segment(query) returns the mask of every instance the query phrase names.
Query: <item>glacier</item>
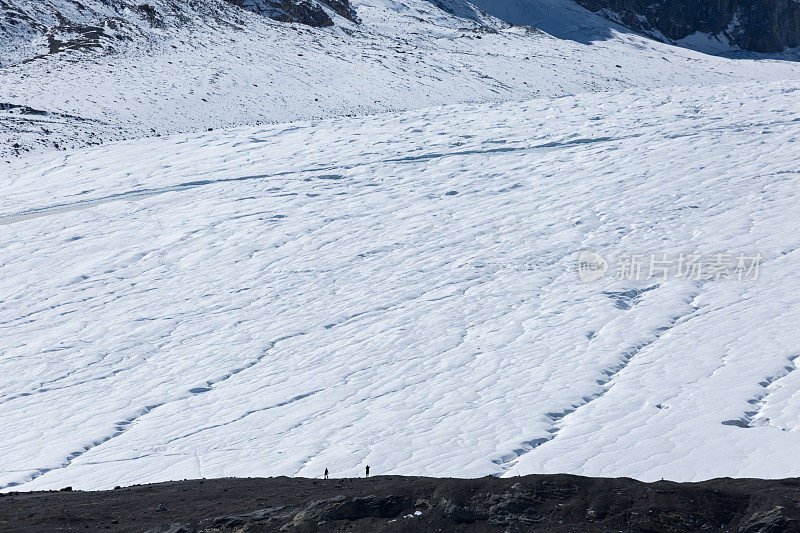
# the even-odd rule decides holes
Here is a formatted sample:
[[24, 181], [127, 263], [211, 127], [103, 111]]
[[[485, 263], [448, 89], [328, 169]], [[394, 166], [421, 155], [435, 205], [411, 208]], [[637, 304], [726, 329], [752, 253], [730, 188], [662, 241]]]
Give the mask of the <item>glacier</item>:
[[[93, 489], [174, 479], [231, 476], [322, 476], [357, 476], [368, 463], [374, 473], [465, 477], [553, 472], [688, 481], [724, 476], [800, 476], [799, 308], [800, 209], [796, 200], [800, 138], [800, 78], [782, 80], [624, 89], [497, 103], [445, 105], [365, 116], [326, 118], [115, 142], [101, 146], [15, 158], [0, 166], [0, 429], [0, 486], [1, 490]], [[600, 254], [759, 253], [764, 259], [758, 279], [620, 279], [611, 272], [589, 284], [578, 277], [577, 256], [584, 249]]]

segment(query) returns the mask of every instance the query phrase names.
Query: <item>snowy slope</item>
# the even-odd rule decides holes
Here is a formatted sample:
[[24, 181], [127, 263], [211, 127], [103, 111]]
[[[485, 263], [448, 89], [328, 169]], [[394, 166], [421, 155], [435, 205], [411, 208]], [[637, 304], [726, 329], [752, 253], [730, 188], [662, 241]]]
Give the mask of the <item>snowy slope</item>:
[[[525, 21], [540, 26], [544, 32], [508, 25], [459, 0], [446, 2], [452, 14], [425, 0], [358, 0], [352, 3], [362, 22], [357, 25], [339, 16], [335, 27], [320, 29], [281, 23], [217, 0], [184, 5], [178, 15], [153, 28], [141, 14], [118, 13], [129, 24], [116, 32], [126, 37], [100, 49], [72, 49], [0, 68], [0, 160], [31, 151], [77, 148], [110, 140], [249, 125], [411, 109], [462, 102], [494, 102], [589, 92], [681, 85], [771, 81], [797, 77], [800, 67], [796, 63], [731, 61], [673, 47], [633, 34], [567, 1], [548, 0], [540, 4], [546, 15]], [[153, 5], [164, 6], [174, 0], [161, 0]]]
[[[81, 151], [17, 159], [0, 170], [0, 294], [0, 488], [92, 488], [191, 477], [286, 475], [318, 476], [327, 466], [335, 476], [357, 475], [367, 463], [377, 473], [471, 476], [550, 472], [694, 480], [718, 476], [798, 477], [800, 437], [799, 306], [800, 213], [796, 199], [800, 134], [800, 81], [625, 91], [492, 105], [454, 105], [419, 111], [296, 123], [117, 143]], [[764, 261], [757, 280], [617, 280], [612, 273], [593, 283], [579, 282], [575, 257], [586, 248], [610, 257], [626, 253], [762, 253]]]

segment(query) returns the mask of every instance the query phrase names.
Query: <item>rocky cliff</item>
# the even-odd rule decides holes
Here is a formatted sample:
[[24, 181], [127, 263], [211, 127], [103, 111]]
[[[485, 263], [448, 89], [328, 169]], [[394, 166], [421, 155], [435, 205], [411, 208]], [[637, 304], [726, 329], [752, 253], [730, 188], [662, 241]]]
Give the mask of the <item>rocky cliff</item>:
[[576, 0], [583, 6], [632, 29], [667, 42], [675, 42], [697, 33], [708, 35], [734, 48], [759, 52], [778, 52], [800, 46], [800, 2], [793, 0], [668, 0], [654, 2], [650, 0]]

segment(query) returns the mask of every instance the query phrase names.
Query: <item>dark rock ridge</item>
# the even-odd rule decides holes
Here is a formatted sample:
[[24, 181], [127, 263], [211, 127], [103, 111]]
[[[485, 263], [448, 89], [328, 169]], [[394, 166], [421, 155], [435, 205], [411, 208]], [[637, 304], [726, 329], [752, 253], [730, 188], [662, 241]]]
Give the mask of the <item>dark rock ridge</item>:
[[335, 23], [324, 8], [328, 8], [337, 14], [353, 22], [359, 22], [355, 11], [350, 5], [348, 0], [226, 0], [233, 4], [282, 22], [296, 22], [315, 27], [324, 27], [331, 26]]
[[665, 0], [656, 3], [651, 0], [576, 0], [584, 7], [639, 32], [658, 39], [673, 42], [697, 32], [706, 33], [717, 37], [724, 43], [739, 47], [744, 50], [769, 53], [800, 46], [800, 1], [794, 0]]
[[800, 480], [717, 479], [699, 483], [639, 482], [631, 479], [590, 478], [566, 475], [536, 475], [523, 477], [466, 479], [383, 476], [364, 479], [340, 479], [322, 480], [293, 478], [196, 480], [129, 487], [101, 492], [79, 492], [68, 489], [57, 492], [0, 494], [0, 531], [119, 531], [180, 532], [337, 531], [360, 532], [401, 531], [503, 531], [580, 532], [619, 531], [682, 532], [713, 531], [759, 533], [800, 531]]

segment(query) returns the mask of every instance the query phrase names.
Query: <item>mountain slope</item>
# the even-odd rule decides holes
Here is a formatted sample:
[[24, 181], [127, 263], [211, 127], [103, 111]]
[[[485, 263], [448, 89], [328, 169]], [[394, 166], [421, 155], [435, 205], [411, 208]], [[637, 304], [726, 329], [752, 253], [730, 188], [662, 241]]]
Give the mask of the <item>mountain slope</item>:
[[0, 0], [0, 67], [65, 50], [100, 48], [112, 51], [125, 45], [125, 41], [154, 40], [175, 28], [191, 28], [209, 24], [224, 27], [244, 24], [240, 8], [283, 22], [297, 22], [313, 26], [331, 26], [336, 15], [357, 23], [358, 17], [347, 0], [210, 0], [206, 1], [152, 0], [148, 3], [130, 0], [42, 0], [35, 2], [16, 0]]
[[[0, 160], [31, 151], [75, 148], [112, 140], [274, 122], [382, 112], [463, 102], [491, 102], [630, 88], [778, 80], [796, 76], [799, 68], [793, 64], [724, 60], [661, 44], [631, 33], [571, 3], [551, 1], [547, 20], [542, 20], [545, 33], [524, 27], [513, 27], [462, 2], [433, 3], [422, 0], [359, 0], [351, 4], [362, 22], [357, 24], [335, 14], [337, 25], [326, 28], [281, 23], [221, 1], [173, 4], [161, 0], [151, 22], [147, 11], [112, 10], [96, 0], [93, 9], [111, 21], [125, 17], [113, 31], [105, 23], [96, 47], [62, 46], [62, 51], [0, 68]], [[562, 34], [546, 21], [571, 20], [573, 25]], [[71, 18], [96, 27], [98, 19], [83, 12]], [[58, 42], [77, 42], [59, 33]]]
[[703, 46], [703, 36], [708, 42], [707, 47], [716, 40], [719, 47], [764, 52], [781, 52], [788, 48], [800, 48], [800, 3], [795, 0], [750, 0], [687, 2], [678, 0], [656, 3], [645, 0], [579, 0], [581, 4], [608, 17], [645, 34], [668, 41]]
[[[667, 0], [656, 2], [645, 0], [576, 0], [579, 4], [609, 20], [655, 39], [711, 53], [728, 52], [738, 50], [768, 53], [800, 47], [800, 3], [794, 0], [748, 0], [687, 2], [683, 0]], [[529, 24], [545, 29], [551, 27], [557, 32], [559, 27], [575, 24], [574, 17], [558, 17], [548, 19], [547, 14], [552, 13], [552, 5], [572, 3], [558, 0], [474, 0], [475, 4], [496, 16], [517, 24]]]

